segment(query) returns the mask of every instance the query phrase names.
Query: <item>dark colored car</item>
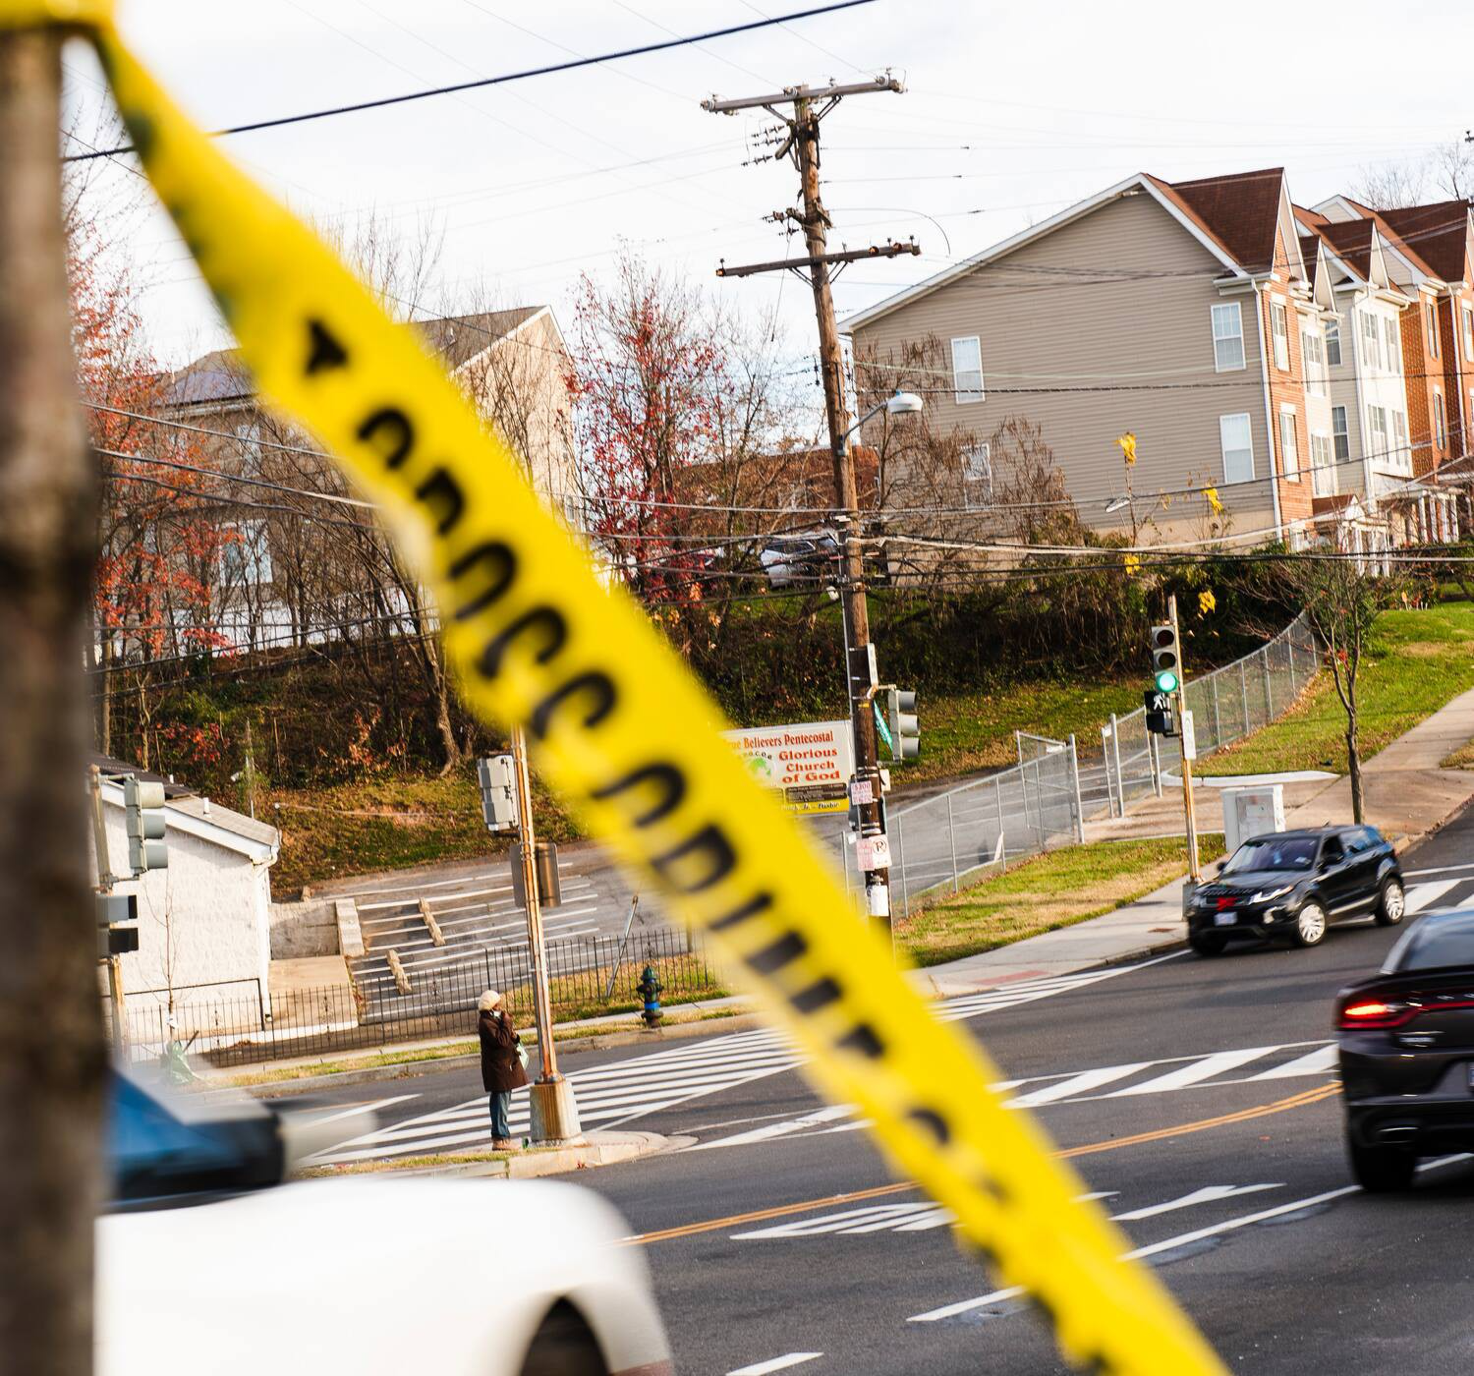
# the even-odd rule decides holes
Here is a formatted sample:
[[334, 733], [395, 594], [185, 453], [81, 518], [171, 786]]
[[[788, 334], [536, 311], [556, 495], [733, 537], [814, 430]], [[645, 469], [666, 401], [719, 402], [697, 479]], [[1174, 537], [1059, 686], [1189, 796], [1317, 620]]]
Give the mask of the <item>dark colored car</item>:
[[1340, 991], [1336, 1011], [1348, 1151], [1354, 1177], [1371, 1192], [1405, 1189], [1411, 1184], [1419, 1155], [1474, 1150], [1474, 908], [1428, 914], [1420, 919], [1396, 942], [1378, 976]]
[[1358, 826], [1276, 832], [1251, 838], [1240, 845], [1221, 867], [1216, 878], [1184, 890], [1184, 912], [1192, 948], [1202, 955], [1220, 955], [1229, 941], [1247, 939], [1283, 939], [1306, 948], [1322, 942], [1329, 923], [1369, 916], [1388, 926], [1400, 924], [1405, 912], [1404, 883], [1393, 849], [1374, 827]]

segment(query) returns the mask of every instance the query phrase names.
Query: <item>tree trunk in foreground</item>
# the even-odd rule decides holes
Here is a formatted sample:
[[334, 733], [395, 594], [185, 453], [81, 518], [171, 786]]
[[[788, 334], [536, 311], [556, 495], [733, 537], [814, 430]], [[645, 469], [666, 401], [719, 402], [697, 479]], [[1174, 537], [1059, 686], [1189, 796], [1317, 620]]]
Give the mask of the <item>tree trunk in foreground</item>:
[[82, 674], [94, 528], [93, 477], [82, 424], [75, 404], [58, 162], [60, 36], [51, 32], [0, 33], [0, 1117], [0, 1367], [32, 1376], [83, 1376], [92, 1368], [93, 1228], [101, 1191], [101, 1095], [105, 1058], [98, 991], [95, 925], [86, 877], [85, 751], [89, 712]]

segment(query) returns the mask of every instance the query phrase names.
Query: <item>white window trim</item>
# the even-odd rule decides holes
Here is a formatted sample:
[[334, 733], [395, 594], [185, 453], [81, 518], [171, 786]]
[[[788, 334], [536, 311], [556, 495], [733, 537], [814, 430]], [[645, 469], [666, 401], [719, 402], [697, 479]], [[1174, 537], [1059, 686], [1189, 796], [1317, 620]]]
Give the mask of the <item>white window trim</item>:
[[[1225, 486], [1244, 481], [1255, 481], [1255, 470], [1251, 414], [1246, 412], [1228, 414], [1220, 416], [1220, 446]], [[1247, 442], [1247, 447], [1240, 446], [1230, 450], [1226, 442], [1225, 423], [1243, 421]], [[1249, 469], [1247, 478], [1241, 478], [1231, 475], [1228, 466], [1230, 453], [1238, 454], [1247, 453]]]
[[[1281, 471], [1287, 481], [1297, 483], [1301, 482], [1301, 461], [1298, 449], [1298, 438], [1296, 428], [1296, 409], [1293, 405], [1281, 404], [1278, 413], [1279, 438], [1281, 455]], [[1288, 442], [1285, 423], [1289, 419]]]
[[[1216, 372], [1240, 371], [1247, 369], [1247, 352], [1244, 340], [1242, 310], [1240, 302], [1213, 303], [1210, 309], [1210, 328], [1212, 332]], [[1235, 364], [1220, 363], [1218, 346], [1220, 342], [1226, 343], [1234, 339], [1238, 341], [1240, 361]], [[1227, 319], [1230, 310], [1236, 326], [1236, 332], [1220, 335], [1216, 329], [1221, 310]]]
[[1272, 299], [1270, 303], [1270, 313], [1273, 356], [1276, 370], [1290, 372], [1289, 330], [1288, 325], [1288, 311], [1285, 303]]
[[1441, 387], [1435, 385], [1433, 389], [1434, 435], [1437, 444], [1441, 447], [1446, 447], [1448, 439], [1447, 412]]
[[[1339, 464], [1350, 460], [1349, 407], [1344, 405], [1331, 406], [1331, 425], [1332, 453], [1334, 461]], [[1347, 453], [1344, 459], [1337, 453], [1336, 440], [1341, 437], [1345, 437]], [[1339, 411], [1343, 425], [1339, 432], [1336, 427], [1336, 416]]]
[[[1344, 361], [1339, 318], [1331, 318], [1324, 322], [1324, 337], [1326, 361], [1327, 368], [1341, 366]], [[1333, 337], [1336, 345], [1337, 360], [1334, 364], [1330, 362], [1331, 345]]]
[[[961, 405], [980, 403], [986, 400], [985, 380], [979, 336], [955, 337], [951, 339], [951, 355], [954, 389], [954, 400], [956, 404]], [[959, 344], [972, 346], [976, 354], [977, 369], [959, 370], [957, 362], [957, 348]], [[978, 385], [976, 389], [962, 388], [958, 385], [961, 373], [976, 371]]]
[[1463, 328], [1463, 350], [1466, 361], [1474, 362], [1474, 308], [1461, 302], [1461, 317]]
[[1438, 359], [1440, 355], [1439, 333], [1437, 315], [1436, 301], [1430, 298], [1425, 300], [1425, 322], [1426, 344], [1429, 356], [1434, 359]]

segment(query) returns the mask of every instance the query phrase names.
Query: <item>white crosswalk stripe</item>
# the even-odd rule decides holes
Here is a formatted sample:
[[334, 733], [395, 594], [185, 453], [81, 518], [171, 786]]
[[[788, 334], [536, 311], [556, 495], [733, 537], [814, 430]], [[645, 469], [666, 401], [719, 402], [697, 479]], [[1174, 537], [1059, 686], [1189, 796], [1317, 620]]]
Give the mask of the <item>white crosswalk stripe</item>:
[[[1338, 1062], [1336, 1044], [1315, 1042], [1265, 1046], [1095, 1068], [1085, 1071], [994, 1083], [993, 1091], [1004, 1094], [1017, 1089], [1025, 1091], [1005, 1100], [1008, 1108], [1037, 1108], [1081, 1100], [1119, 1098], [1233, 1084], [1330, 1074]], [[834, 1106], [737, 1134], [704, 1142], [688, 1150], [703, 1150], [775, 1141], [786, 1137], [858, 1131], [870, 1125], [868, 1120], [849, 1117], [855, 1111], [847, 1106]], [[1253, 1074], [1235, 1076], [1231, 1074], [1257, 1062], [1274, 1062]], [[1134, 1077], [1133, 1084], [1111, 1089]]]
[[[792, 1069], [805, 1060], [779, 1032], [763, 1030], [727, 1035], [570, 1074], [583, 1124], [606, 1128]], [[476, 1150], [491, 1142], [489, 1108], [485, 1095], [447, 1109], [417, 1117], [339, 1144], [311, 1159], [314, 1165], [340, 1164], [449, 1150]], [[1117, 977], [1141, 965], [1018, 981], [937, 1005], [937, 1015], [951, 1022], [1044, 999]], [[509, 1124], [515, 1137], [526, 1133], [530, 1120], [525, 1090], [513, 1096]]]

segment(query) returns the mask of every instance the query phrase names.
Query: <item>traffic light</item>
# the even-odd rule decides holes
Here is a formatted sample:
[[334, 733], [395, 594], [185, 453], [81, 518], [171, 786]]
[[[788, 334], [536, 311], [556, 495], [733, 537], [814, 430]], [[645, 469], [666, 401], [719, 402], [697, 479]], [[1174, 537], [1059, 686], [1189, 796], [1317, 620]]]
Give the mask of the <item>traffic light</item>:
[[516, 829], [519, 825], [514, 760], [512, 754], [502, 754], [477, 760], [477, 769], [482, 798], [483, 817], [488, 830], [497, 833]]
[[913, 691], [891, 688], [887, 690], [888, 706], [888, 720], [892, 758], [899, 761], [904, 761], [918, 758], [920, 751], [920, 732], [919, 719], [916, 714], [917, 694]]
[[1146, 728], [1149, 733], [1167, 736], [1175, 736], [1176, 732], [1172, 697], [1170, 693], [1149, 689], [1144, 693], [1145, 719]]
[[1180, 684], [1180, 662], [1176, 628], [1169, 623], [1151, 627], [1150, 640], [1155, 684], [1158, 691], [1169, 694], [1177, 691]]
[[134, 878], [148, 871], [167, 868], [168, 862], [165, 834], [165, 785], [160, 782], [141, 781], [130, 775], [123, 780], [126, 830], [129, 850], [129, 865]]

